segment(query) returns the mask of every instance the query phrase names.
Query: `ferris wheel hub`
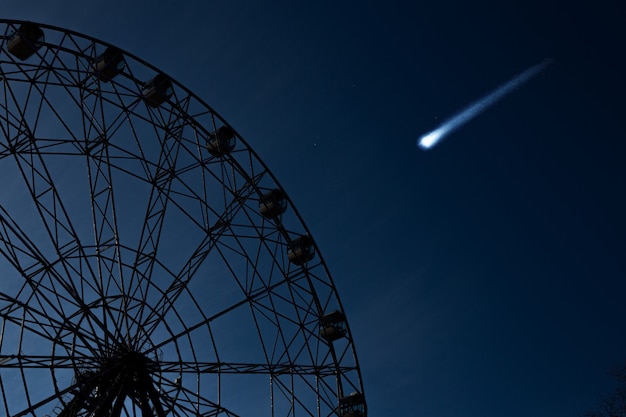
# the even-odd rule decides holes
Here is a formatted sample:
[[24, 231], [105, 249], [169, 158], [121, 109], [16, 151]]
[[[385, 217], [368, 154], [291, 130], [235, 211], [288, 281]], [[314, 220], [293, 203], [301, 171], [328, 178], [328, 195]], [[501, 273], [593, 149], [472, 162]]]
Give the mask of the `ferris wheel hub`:
[[67, 402], [59, 415], [64, 416], [72, 416], [84, 410], [95, 415], [119, 416], [124, 403], [129, 400], [138, 405], [144, 411], [155, 410], [158, 416], [165, 415], [153, 377], [159, 370], [158, 364], [144, 354], [126, 346], [103, 360], [97, 372], [89, 371], [77, 376], [77, 387], [73, 392], [74, 396]]

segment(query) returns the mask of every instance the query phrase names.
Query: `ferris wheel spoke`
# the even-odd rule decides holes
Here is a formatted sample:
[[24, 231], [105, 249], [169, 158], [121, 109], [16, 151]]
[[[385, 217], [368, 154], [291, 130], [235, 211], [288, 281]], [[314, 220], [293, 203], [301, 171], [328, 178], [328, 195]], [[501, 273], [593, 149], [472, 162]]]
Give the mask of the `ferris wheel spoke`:
[[[67, 260], [80, 256], [80, 259], [89, 259], [80, 241], [59, 194], [41, 156], [33, 149], [31, 153], [16, 155], [16, 161], [22, 176], [27, 186], [38, 213], [55, 252], [63, 266], [67, 267]], [[89, 263], [85, 262], [82, 266], [84, 276], [95, 275]], [[87, 290], [83, 285], [87, 280], [81, 280], [81, 290]]]
[[96, 360], [92, 357], [87, 356], [63, 355], [25, 355], [21, 354], [7, 355], [0, 355], [0, 369], [49, 369], [53, 368], [73, 370], [78, 367], [82, 369], [95, 368], [98, 364]]
[[[271, 392], [272, 403], [288, 402], [290, 409], [298, 409], [300, 413], [304, 413], [312, 417], [320, 415], [320, 406], [329, 411], [326, 416], [334, 416], [339, 414], [335, 412], [337, 392], [331, 389], [330, 392], [325, 392], [319, 388], [321, 384], [325, 384], [324, 377], [318, 376], [314, 376], [313, 381], [305, 375], [299, 374], [288, 374], [279, 376], [272, 379]], [[316, 393], [317, 403], [315, 406], [308, 404], [297, 395], [298, 390], [294, 387], [298, 383], [300, 390], [303, 384]], [[337, 377], [330, 377], [334, 379]]]
[[[121, 260], [118, 225], [116, 215], [116, 207], [113, 190], [113, 183], [110, 165], [108, 139], [105, 125], [104, 114], [98, 112], [97, 101], [92, 94], [84, 93], [81, 99], [83, 107], [88, 107], [89, 111], [83, 112], [84, 147], [87, 158], [87, 172], [95, 249], [98, 255], [97, 270], [97, 287], [102, 294], [109, 294], [111, 284], [120, 292], [123, 285], [123, 277], [120, 268]], [[87, 105], [90, 98], [95, 102], [91, 105]], [[106, 256], [102, 256], [107, 252], [113, 254]]]
[[46, 408], [51, 404], [57, 403], [62, 400], [64, 396], [69, 395], [79, 389], [80, 389], [81, 383], [77, 381], [60, 390], [55, 389], [55, 393], [48, 396], [36, 402], [35, 402], [29, 398], [27, 399], [28, 405], [26, 408], [24, 408], [17, 412], [11, 413], [12, 417], [21, 417], [31, 415], [37, 415], [37, 411]]
[[[24, 344], [28, 344], [29, 349], [35, 348], [40, 349], [48, 347], [54, 344], [73, 351], [78, 355], [83, 351], [93, 354], [97, 353], [90, 346], [96, 346], [99, 342], [92, 332], [87, 332], [77, 326], [71, 321], [71, 317], [64, 317], [54, 318], [48, 308], [39, 310], [33, 306], [32, 298], [37, 298], [36, 294], [31, 296], [31, 300], [24, 302], [0, 292], [0, 302], [7, 303], [0, 310], [0, 317], [4, 320], [0, 333], [0, 349], [4, 344], [6, 352], [6, 341], [15, 342], [16, 346], [8, 347], [9, 350], [20, 351]], [[13, 335], [15, 331], [10, 332], [6, 330], [7, 324], [13, 325], [15, 329], [19, 329], [19, 338], [7, 338], [6, 335]], [[72, 341], [71, 345], [64, 340], [69, 336]], [[32, 336], [37, 336], [36, 340], [32, 340]], [[41, 341], [47, 342], [42, 346]], [[38, 304], [43, 304], [38, 300]], [[24, 340], [25, 336], [29, 339]]]
[[[176, 168], [181, 150], [181, 138], [187, 122], [183, 119], [174, 117], [170, 114], [171, 120], [167, 120], [162, 134], [157, 133], [160, 143], [160, 151], [155, 168], [149, 174], [150, 190], [145, 213], [140, 231], [130, 276], [130, 280], [127, 291], [131, 298], [145, 300], [150, 298], [149, 292], [155, 285], [147, 278], [153, 275], [155, 266], [158, 258], [159, 245], [163, 235], [163, 229], [168, 207], [173, 204], [178, 209], [185, 213], [176, 203], [173, 194], [173, 183], [177, 181]], [[140, 303], [135, 321], [142, 324], [146, 303]], [[151, 166], [145, 162], [144, 166]]]
[[[87, 247], [83, 247], [71, 222], [44, 161], [41, 155], [36, 155], [36, 147], [31, 152], [21, 155], [16, 155], [16, 160], [21, 173], [52, 244], [57, 260], [51, 263], [45, 260], [44, 256], [38, 253], [36, 257], [41, 263], [40, 270], [46, 273], [50, 273], [49, 278], [54, 290], [62, 288], [76, 304], [82, 305], [84, 300], [104, 298], [104, 290], [100, 282], [95, 279], [95, 273], [90, 258], [95, 258], [99, 253], [97, 248], [92, 248], [94, 255], [87, 255]], [[104, 332], [108, 332], [106, 324], [95, 317], [93, 312], [89, 312], [95, 322]], [[70, 277], [82, 277], [78, 281]], [[27, 239], [20, 237], [22, 241]], [[105, 258], [98, 256], [100, 260]], [[105, 314], [102, 320], [106, 320]]]
[[[266, 297], [260, 297], [251, 304], [252, 311], [264, 351], [271, 361], [282, 361], [295, 362], [305, 360], [311, 363], [323, 363], [330, 358], [327, 353], [320, 352], [320, 340], [317, 332], [319, 325], [319, 316], [314, 298], [305, 301], [300, 304], [295, 304], [293, 300], [293, 291], [291, 282], [271, 290]], [[266, 335], [261, 331], [261, 327], [269, 322], [276, 329], [275, 333]], [[284, 302], [293, 303], [294, 307], [290, 312], [281, 312], [277, 306]], [[281, 291], [291, 294], [291, 299], [287, 298]]]
[[[62, 278], [56, 269], [57, 262], [48, 261], [38, 248], [25, 234], [5, 210], [0, 205], [0, 241], [3, 246], [0, 252], [25, 281], [21, 288], [28, 286], [35, 293], [49, 292], [57, 300], [57, 304], [49, 303], [49, 307], [62, 312], [65, 302], [77, 302], [75, 295], [77, 293], [76, 288]], [[44, 280], [49, 284], [43, 285]]]
[[188, 388], [178, 385], [164, 386], [165, 390], [161, 395], [165, 410], [172, 415], [178, 417], [216, 417], [222, 415], [229, 417], [240, 417], [236, 413], [223, 406]]
[[[296, 361], [303, 356], [308, 356], [312, 364], [318, 355], [320, 341], [317, 332], [323, 311], [310, 281], [308, 271], [297, 274], [289, 273], [276, 260], [285, 245], [278, 239], [269, 237], [274, 231], [270, 230], [268, 235], [261, 226], [248, 226], [246, 231], [243, 225], [231, 236], [230, 243], [220, 242], [216, 249], [242, 292], [248, 296], [255, 324], [266, 357], [273, 358]], [[229, 259], [233, 253], [245, 262], [245, 270], [234, 270], [237, 263]], [[267, 265], [261, 257], [261, 250], [272, 253], [274, 261]], [[277, 330], [270, 335], [265, 335], [262, 329], [266, 324]], [[259, 236], [269, 236], [262, 239], [254, 239], [255, 234]]]
[[340, 366], [338, 367], [333, 364], [323, 364], [319, 365], [311, 364], [304, 364], [286, 361], [281, 363], [245, 363], [221, 362], [170, 361], [164, 360], [160, 362], [160, 369], [164, 372], [200, 373], [207, 374], [234, 374], [267, 375], [277, 376], [282, 375], [316, 375], [324, 377], [336, 376], [338, 371], [347, 373], [356, 369], [354, 366]]
[[[35, 67], [32, 77], [28, 77], [29, 84], [28, 93], [23, 103], [19, 102], [16, 96], [11, 89], [10, 92], [15, 110], [18, 116], [21, 121], [20, 126], [21, 133], [25, 134], [30, 139], [35, 139], [35, 135], [41, 122], [41, 115], [44, 109], [50, 112], [54, 117], [55, 121], [61, 125], [66, 134], [76, 141], [77, 139], [76, 135], [53, 104], [47, 97], [47, 92], [50, 86], [55, 84], [50, 80], [56, 72], [51, 68], [44, 69]], [[35, 117], [30, 125], [25, 125], [25, 114], [29, 111], [34, 111]], [[76, 100], [71, 93], [67, 96], [76, 104]], [[70, 91], [66, 85], [62, 84], [57, 85], [61, 86], [68, 92]]]
[[[102, 296], [120, 295], [125, 298], [128, 293], [120, 243], [120, 237], [114, 191], [114, 184], [111, 169], [109, 150], [109, 140], [104, 125], [105, 121], [96, 122], [96, 108], [83, 118], [85, 137], [89, 137], [92, 130], [97, 132], [95, 140], [85, 145], [87, 160], [88, 179], [90, 192], [90, 201], [95, 249], [97, 256], [97, 275], [98, 279], [95, 284]], [[100, 306], [102, 321], [105, 327], [109, 323], [113, 326], [118, 340], [122, 340], [126, 338], [129, 332], [129, 323], [125, 320], [127, 316], [128, 300], [124, 299], [120, 301], [121, 308], [117, 311], [113, 310], [109, 304], [104, 302]]]
[[[166, 316], [169, 310], [175, 306], [177, 298], [185, 291], [198, 270], [203, 264], [209, 254], [216, 246], [222, 235], [228, 234], [233, 225], [233, 221], [241, 210], [245, 210], [242, 202], [247, 200], [256, 191], [253, 182], [247, 181], [241, 185], [239, 189], [229, 191], [232, 197], [229, 201], [225, 200], [223, 212], [217, 215], [217, 219], [208, 230], [203, 227], [204, 236], [199, 243], [193, 250], [191, 255], [173, 278], [171, 284], [164, 290], [159, 290], [160, 294], [159, 298], [153, 305], [152, 311], [143, 321], [148, 335], [153, 331], [161, 317]], [[206, 197], [202, 197], [182, 182], [178, 183], [185, 186], [185, 198], [189, 198], [207, 208], [207, 212], [215, 210], [206, 205]], [[175, 197], [183, 195], [170, 190], [170, 203], [182, 212], [186, 212]], [[254, 180], [259, 181], [260, 176]]]
[[307, 415], [311, 417], [318, 415], [317, 409], [319, 408], [319, 403], [323, 403], [327, 406], [333, 407], [335, 405], [329, 402], [322, 396], [318, 395], [317, 397], [318, 403], [316, 408], [309, 409], [310, 405], [308, 407], [294, 392], [294, 383], [296, 378], [303, 379], [301, 375], [290, 375], [285, 378], [273, 378], [272, 381], [271, 391], [272, 402], [280, 402], [281, 398], [290, 404], [290, 408], [298, 408], [301, 413], [303, 412]]
[[[75, 265], [68, 266], [63, 264], [63, 260], [49, 261], [36, 246], [24, 233], [4, 209], [0, 206], [0, 242], [4, 246], [0, 249], [0, 253], [7, 260], [25, 281], [21, 287], [20, 293], [27, 288], [32, 292], [32, 296], [50, 317], [54, 313], [62, 320], [67, 319], [72, 313], [65, 310], [80, 310], [90, 317], [89, 323], [92, 334], [100, 332], [107, 334], [109, 330], [93, 313], [86, 304], [84, 287], [79, 289], [69, 277], [71, 273], [80, 273], [81, 269], [77, 270]], [[70, 254], [65, 254], [70, 258]]]
[[[284, 269], [282, 265], [274, 260], [269, 267], [263, 264], [260, 253], [261, 249], [273, 254], [273, 260], [278, 259], [285, 246], [279, 238], [267, 237], [258, 246], [241, 245], [241, 239], [237, 239], [238, 248], [229, 248], [244, 254], [250, 265], [245, 274], [246, 293], [257, 295], [250, 299], [251, 312], [264, 354], [269, 362], [297, 362], [303, 360], [310, 363], [323, 364], [328, 358], [327, 348], [320, 351], [320, 341], [318, 330], [322, 312], [316, 295], [308, 283], [308, 271], [295, 274]], [[233, 278], [243, 286], [245, 282], [232, 270]], [[263, 331], [269, 327], [276, 330], [272, 332]], [[258, 230], [259, 235], [265, 235], [264, 230]], [[222, 254], [223, 259], [227, 259], [226, 254]]]
[[[202, 320], [192, 324], [186, 324], [184, 330], [174, 334], [170, 334], [170, 336], [160, 341], [153, 340], [151, 347], [147, 352], [152, 352], [157, 351], [165, 346], [174, 343], [188, 336], [197, 330], [205, 328], [214, 321], [244, 306], [255, 303], [257, 300], [267, 296], [267, 294], [274, 290], [278, 287], [287, 283], [287, 280], [282, 280], [250, 293], [238, 301], [233, 303], [210, 316], [204, 316]], [[152, 332], [157, 327], [158, 323], [156, 323], [150, 328]], [[166, 316], [158, 316], [160, 321]], [[168, 311], [174, 307], [169, 306]], [[194, 296], [190, 297], [195, 300]]]
[[93, 283], [99, 293], [103, 296], [112, 293], [123, 293], [124, 278], [120, 267], [122, 262], [119, 244], [119, 235], [117, 221], [115, 214], [115, 203], [112, 189], [113, 185], [110, 172], [106, 163], [106, 146], [103, 146], [88, 157], [88, 176], [90, 188], [90, 196], [91, 214], [93, 222], [94, 248], [97, 255], [97, 280]]
[[[36, 132], [40, 123], [41, 115], [44, 110], [49, 111], [53, 114], [56, 121], [73, 141], [78, 142], [76, 135], [71, 127], [57, 111], [46, 95], [49, 85], [47, 81], [53, 72], [47, 71], [42, 75], [46, 80], [41, 88], [37, 82], [29, 83], [29, 91], [23, 103], [20, 103], [14, 91], [9, 90], [12, 102], [15, 107], [14, 117], [21, 121], [18, 129], [13, 133], [6, 136], [7, 146], [14, 151], [13, 155], [18, 169], [52, 244], [57, 255], [62, 258], [78, 252], [81, 259], [86, 260], [86, 255], [60, 195], [55, 185], [50, 171], [44, 157], [44, 153], [39, 148]], [[80, 263], [81, 273], [84, 278], [95, 276], [89, 263], [85, 261]], [[34, 112], [35, 116], [34, 121], [29, 125], [24, 123], [26, 112]], [[80, 281], [81, 286], [88, 281], [84, 279]]]
[[203, 261], [214, 246], [214, 240], [208, 235], [194, 252], [192, 256], [186, 263], [182, 271], [174, 276], [170, 285], [164, 290], [159, 290], [161, 293], [151, 312], [142, 320], [143, 326], [146, 331], [146, 335], [150, 335], [159, 324], [161, 320], [173, 306], [176, 300], [185, 290], [195, 271], [199, 268]]

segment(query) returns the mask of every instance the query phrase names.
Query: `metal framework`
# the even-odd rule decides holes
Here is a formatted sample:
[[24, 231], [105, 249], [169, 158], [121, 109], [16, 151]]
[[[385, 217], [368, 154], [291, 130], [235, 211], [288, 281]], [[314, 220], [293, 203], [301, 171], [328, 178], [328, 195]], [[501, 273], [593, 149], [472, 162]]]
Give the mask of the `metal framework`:
[[245, 141], [211, 108], [175, 80], [133, 55], [93, 38], [64, 29], [22, 21], [0, 20], [0, 283], [0, 416], [144, 416], [364, 416], [366, 412], [359, 368], [351, 336], [335, 286], [309, 232], [281, 186]]

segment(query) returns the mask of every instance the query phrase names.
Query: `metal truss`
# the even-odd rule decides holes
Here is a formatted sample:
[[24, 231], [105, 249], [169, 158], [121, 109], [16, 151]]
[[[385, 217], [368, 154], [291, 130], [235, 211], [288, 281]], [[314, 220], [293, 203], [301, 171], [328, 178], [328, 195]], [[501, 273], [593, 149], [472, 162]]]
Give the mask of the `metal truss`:
[[239, 134], [208, 105], [174, 79], [131, 54], [99, 40], [68, 30], [29, 22], [0, 20], [0, 229], [0, 413], [9, 416], [99, 417], [138, 416], [362, 416], [366, 415], [360, 372], [351, 334], [335, 286], [307, 228], [277, 180]]

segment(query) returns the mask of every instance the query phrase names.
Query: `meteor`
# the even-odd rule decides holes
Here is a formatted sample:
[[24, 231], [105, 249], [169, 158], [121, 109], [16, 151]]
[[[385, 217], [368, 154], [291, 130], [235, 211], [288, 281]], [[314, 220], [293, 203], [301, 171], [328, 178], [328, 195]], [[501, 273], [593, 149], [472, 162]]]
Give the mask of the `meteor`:
[[517, 88], [544, 70], [549, 65], [551, 61], [547, 59], [538, 64], [534, 65], [500, 86], [496, 90], [476, 101], [462, 111], [446, 121], [436, 129], [422, 136], [418, 141], [418, 146], [425, 150], [432, 148], [434, 146], [446, 136], [474, 118]]

